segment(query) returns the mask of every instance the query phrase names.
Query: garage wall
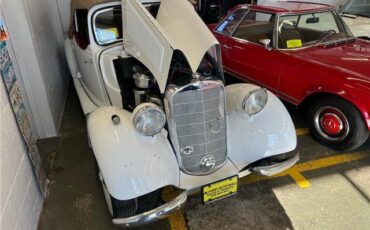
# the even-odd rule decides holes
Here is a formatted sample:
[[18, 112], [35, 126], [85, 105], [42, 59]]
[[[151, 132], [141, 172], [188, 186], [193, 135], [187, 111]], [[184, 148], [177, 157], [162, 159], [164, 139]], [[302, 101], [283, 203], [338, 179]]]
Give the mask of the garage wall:
[[36, 229], [40, 213], [42, 209], [43, 199], [38, 187], [27, 152], [23, 138], [18, 128], [6, 91], [3, 81], [0, 78], [0, 122], [1, 126], [0, 143], [0, 216], [0, 229]]
[[59, 127], [63, 113], [69, 76], [68, 70], [65, 59], [63, 45], [64, 37], [61, 20], [59, 12], [57, 0], [1, 0], [1, 6], [5, 21], [9, 31], [10, 37], [16, 57], [15, 61], [19, 67], [21, 76], [34, 120], [37, 133], [40, 138], [45, 138], [59, 135]]

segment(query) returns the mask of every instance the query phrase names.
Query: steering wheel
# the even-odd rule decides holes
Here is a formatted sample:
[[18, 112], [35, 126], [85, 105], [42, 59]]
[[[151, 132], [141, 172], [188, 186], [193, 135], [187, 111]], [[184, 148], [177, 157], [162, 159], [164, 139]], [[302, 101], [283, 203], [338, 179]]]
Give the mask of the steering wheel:
[[278, 30], [280, 34], [281, 32], [281, 30], [284, 25], [288, 25], [293, 27], [294, 25], [295, 24], [291, 21], [287, 20], [283, 20], [281, 24], [280, 23]]

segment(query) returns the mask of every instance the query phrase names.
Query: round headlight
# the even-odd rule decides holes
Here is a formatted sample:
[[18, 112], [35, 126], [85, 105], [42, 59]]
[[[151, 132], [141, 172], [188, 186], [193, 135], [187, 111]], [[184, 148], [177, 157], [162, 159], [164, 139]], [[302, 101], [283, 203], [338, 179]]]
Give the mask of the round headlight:
[[253, 91], [244, 98], [242, 105], [242, 107], [247, 114], [251, 116], [252, 115], [259, 113], [265, 106], [267, 102], [268, 98], [268, 94], [267, 94], [266, 90], [262, 89], [258, 89], [254, 91]]
[[166, 122], [166, 118], [164, 113], [162, 109], [156, 105], [152, 103], [144, 103], [140, 105], [133, 111], [133, 124], [138, 133], [145, 136], [153, 136], [159, 132], [164, 126]]

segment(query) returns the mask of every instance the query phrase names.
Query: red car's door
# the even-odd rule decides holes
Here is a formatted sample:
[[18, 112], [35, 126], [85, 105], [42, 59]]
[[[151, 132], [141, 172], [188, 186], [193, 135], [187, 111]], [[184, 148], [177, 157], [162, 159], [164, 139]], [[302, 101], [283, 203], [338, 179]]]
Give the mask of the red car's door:
[[240, 8], [231, 13], [225, 17], [225, 19], [214, 28], [214, 34], [217, 39], [220, 43], [221, 44], [222, 54], [223, 66], [227, 68], [229, 68], [231, 63], [229, 62], [231, 61], [230, 54], [230, 47], [229, 43], [233, 40], [230, 37], [237, 27], [248, 11], [248, 9], [246, 8]]
[[231, 51], [230, 46], [228, 45], [232, 40], [228, 35], [220, 34], [215, 34], [215, 36], [220, 43], [221, 45], [223, 67], [227, 69], [229, 69], [231, 64], [230, 62], [231, 60], [230, 56], [230, 52], [228, 51]]
[[258, 44], [255, 44], [251, 42], [235, 38], [229, 40], [228, 47], [228, 57], [226, 57], [228, 64], [225, 69], [243, 78], [248, 81], [251, 81], [257, 84], [268, 88], [274, 92], [276, 92], [278, 87], [279, 77], [280, 72], [282, 63], [278, 57], [278, 55], [274, 50], [270, 50]]
[[275, 92], [277, 92], [280, 71], [282, 63], [277, 52], [273, 49], [265, 45], [269, 40], [272, 45], [273, 34], [276, 16], [274, 14], [250, 10], [238, 24], [237, 28], [233, 30], [232, 35], [216, 35], [220, 42], [222, 47], [222, 56], [225, 70], [245, 79], [270, 89]]

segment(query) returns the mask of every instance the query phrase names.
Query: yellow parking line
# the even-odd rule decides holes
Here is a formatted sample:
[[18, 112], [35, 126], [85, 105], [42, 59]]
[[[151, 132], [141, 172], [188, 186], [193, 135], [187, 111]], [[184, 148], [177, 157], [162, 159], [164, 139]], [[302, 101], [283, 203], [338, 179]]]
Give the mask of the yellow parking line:
[[308, 132], [310, 132], [308, 128], [300, 128], [296, 129], [296, 135], [298, 136], [300, 136], [305, 135], [310, 133]]
[[370, 157], [370, 153], [366, 152], [357, 152], [353, 153], [345, 154], [333, 156], [298, 164], [283, 172], [278, 174], [271, 177], [263, 177], [252, 175], [248, 175], [247, 177], [240, 179], [240, 184], [243, 185], [257, 182], [274, 178], [286, 176], [290, 176], [300, 187], [305, 188], [309, 187], [308, 185], [309, 181], [303, 177], [301, 173], [318, 169], [328, 167], [358, 160], [363, 159], [367, 157]]
[[292, 167], [292, 168], [297, 170], [300, 172], [311, 171], [316, 169], [328, 167], [353, 161], [362, 159], [368, 157], [370, 157], [370, 153], [368, 152], [357, 152], [353, 153], [350, 153], [333, 156], [320, 159], [298, 164]]
[[[184, 215], [185, 214], [181, 211], [183, 210], [178, 210], [178, 211], [170, 215], [168, 218], [170, 224], [171, 230], [186, 230], [188, 229], [187, 226]], [[163, 190], [162, 195], [162, 199], [167, 202], [173, 199], [178, 195], [178, 190], [177, 192], [171, 187], [167, 187]]]
[[169, 221], [171, 229], [172, 230], [186, 230], [188, 229], [186, 223], [183, 212], [180, 210], [174, 213], [170, 216], [169, 217]]
[[294, 169], [289, 169], [288, 172], [289, 176], [293, 179], [300, 188], [307, 188], [311, 186], [311, 183], [298, 171]]

